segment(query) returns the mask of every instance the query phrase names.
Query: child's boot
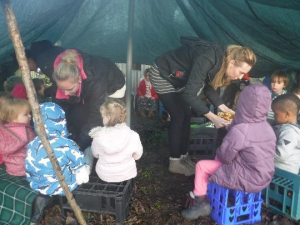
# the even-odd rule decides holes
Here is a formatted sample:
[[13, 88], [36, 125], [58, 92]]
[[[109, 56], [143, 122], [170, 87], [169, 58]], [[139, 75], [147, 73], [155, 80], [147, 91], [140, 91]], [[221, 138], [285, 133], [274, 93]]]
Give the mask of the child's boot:
[[190, 176], [194, 174], [195, 174], [195, 170], [182, 161], [181, 158], [170, 158], [169, 161], [169, 171], [173, 173], [175, 173], [182, 174], [186, 176]]
[[185, 210], [181, 212], [182, 217], [188, 220], [194, 220], [200, 217], [201, 216], [208, 216], [210, 213], [211, 209], [210, 204], [206, 199], [206, 195], [202, 196], [195, 196], [192, 191], [190, 194], [190, 195], [192, 199], [193, 200], [188, 209]]

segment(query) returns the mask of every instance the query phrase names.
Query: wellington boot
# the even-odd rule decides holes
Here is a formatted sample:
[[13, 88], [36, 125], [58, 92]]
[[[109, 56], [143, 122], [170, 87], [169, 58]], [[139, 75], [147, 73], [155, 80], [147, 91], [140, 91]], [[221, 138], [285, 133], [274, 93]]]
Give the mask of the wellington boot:
[[189, 208], [181, 212], [182, 217], [188, 220], [194, 220], [200, 217], [201, 216], [207, 216], [210, 214], [211, 208], [210, 203], [206, 200], [206, 196], [194, 196], [193, 202], [191, 204]]

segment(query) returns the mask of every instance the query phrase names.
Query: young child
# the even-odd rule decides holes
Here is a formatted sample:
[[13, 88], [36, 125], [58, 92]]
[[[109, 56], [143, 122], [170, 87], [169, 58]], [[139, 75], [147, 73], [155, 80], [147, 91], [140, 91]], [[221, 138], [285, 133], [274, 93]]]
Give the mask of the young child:
[[[66, 123], [65, 112], [56, 104], [51, 102], [40, 104], [40, 108], [45, 126], [47, 137], [61, 168], [63, 174], [71, 192], [76, 189], [79, 184], [87, 182], [90, 171], [85, 168], [86, 160], [83, 154], [75, 142], [68, 138], [69, 134]], [[29, 143], [27, 147], [27, 151], [25, 163], [26, 167], [26, 175], [32, 189], [35, 190], [44, 195], [64, 195], [64, 192], [53, 169], [49, 158], [39, 136], [37, 136], [34, 140]]]
[[236, 94], [234, 100], [234, 102], [232, 108], [234, 110], [236, 110], [238, 99], [240, 96], [240, 95], [244, 88], [250, 84], [250, 80], [248, 79], [244, 79], [244, 78], [240, 80], [239, 85], [239, 89]]
[[277, 138], [276, 152], [275, 159], [275, 166], [279, 168], [290, 172], [295, 174], [299, 174], [300, 162], [300, 126], [297, 122], [297, 116], [299, 111], [300, 101], [296, 95], [292, 94], [285, 94], [277, 97], [272, 103], [272, 109], [275, 114], [275, 118], [278, 125], [274, 126], [275, 133]]
[[[278, 70], [272, 73], [270, 80], [271, 80], [271, 89], [272, 89], [271, 93], [271, 97], [272, 101], [282, 94], [286, 94], [287, 92], [287, 91], [283, 89], [286, 88], [288, 84], [289, 80], [287, 74], [283, 71]], [[270, 109], [267, 118], [268, 122], [272, 125], [275, 125], [275, 120], [274, 113], [270, 107]]]
[[151, 84], [149, 79], [149, 75], [150, 69], [146, 69], [144, 73], [144, 78], [140, 83], [138, 87], [137, 92], [138, 97], [137, 100], [137, 104], [138, 112], [139, 112], [141, 116], [146, 117], [146, 111], [148, 111], [148, 117], [150, 117], [154, 116], [157, 109], [156, 101], [158, 98], [158, 97]]
[[96, 171], [101, 180], [108, 182], [121, 182], [136, 177], [137, 171], [135, 160], [137, 160], [142, 156], [143, 148], [138, 134], [130, 129], [125, 123], [126, 117], [126, 107], [122, 101], [116, 99], [106, 101], [100, 108], [100, 112], [102, 116], [104, 127], [97, 127], [91, 130], [89, 134], [93, 139], [92, 146], [91, 146], [93, 154], [98, 160], [96, 166]]
[[[5, 101], [9, 99], [12, 99], [13, 97], [12, 95], [6, 92], [0, 92], [0, 112], [1, 110], [1, 106], [3, 103]], [[0, 153], [0, 165], [3, 163], [2, 156]], [[1, 124], [1, 119], [0, 122]]]
[[44, 91], [45, 93], [45, 87], [44, 82], [43, 80], [38, 78], [33, 78], [35, 79], [32, 79], [37, 95], [37, 96], [39, 103], [43, 103], [45, 100], [45, 96]]
[[202, 160], [197, 163], [195, 174], [195, 187], [193, 193], [191, 191], [191, 197], [195, 200], [189, 209], [183, 211], [182, 216], [187, 219], [196, 219], [201, 216], [209, 215], [210, 211], [210, 205], [206, 198], [207, 185], [209, 180], [215, 182], [221, 186], [235, 190], [242, 190], [246, 192], [258, 192], [266, 187], [272, 179], [274, 172], [274, 157], [276, 149], [276, 137], [272, 128], [267, 122], [266, 118], [271, 105], [271, 96], [267, 87], [259, 83], [255, 83], [245, 88], [242, 92], [238, 101], [237, 108], [232, 124], [228, 128], [228, 132], [217, 152], [217, 157], [213, 160]]
[[35, 135], [33, 128], [29, 125], [31, 118], [30, 111], [30, 107], [28, 101], [23, 99], [8, 99], [1, 104], [0, 119], [3, 123], [0, 123], [0, 153], [3, 157], [3, 161], [5, 164], [7, 173], [13, 176], [25, 176], [25, 165], [26, 147], [29, 142], [34, 139]]
[[[293, 90], [293, 94], [295, 94], [300, 100], [300, 88], [296, 88]], [[297, 120], [299, 124], [300, 122], [300, 112], [299, 110]]]

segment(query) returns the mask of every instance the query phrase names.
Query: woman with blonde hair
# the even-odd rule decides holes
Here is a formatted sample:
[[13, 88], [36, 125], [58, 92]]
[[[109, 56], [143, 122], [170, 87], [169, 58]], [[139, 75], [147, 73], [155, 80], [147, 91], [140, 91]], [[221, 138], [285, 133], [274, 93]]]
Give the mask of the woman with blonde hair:
[[36, 62], [38, 67], [47, 75], [52, 77], [55, 88], [51, 90], [52, 100], [63, 108], [65, 112], [69, 130], [72, 134], [71, 138], [77, 143], [82, 151], [91, 144], [91, 139], [87, 133], [94, 127], [102, 125], [99, 113], [99, 108], [104, 102], [107, 97], [123, 98], [125, 91], [125, 78], [123, 74], [113, 62], [103, 57], [90, 55], [75, 49], [65, 49], [61, 47], [53, 46], [49, 41], [46, 40], [32, 43], [31, 49], [33, 57]]
[[189, 134], [190, 128], [191, 108], [196, 112], [197, 116], [203, 116], [215, 124], [216, 129], [226, 126], [230, 123], [219, 117], [210, 111], [206, 105], [199, 98], [200, 93], [203, 92], [209, 101], [222, 112], [235, 113], [224, 104], [218, 95], [216, 90], [220, 87], [229, 85], [232, 80], [241, 79], [245, 74], [249, 72], [256, 62], [256, 56], [250, 48], [234, 45], [229, 45], [226, 49], [216, 43], [212, 43], [198, 38], [186, 37], [182, 37], [181, 42], [182, 46], [174, 50], [172, 50], [156, 58], [155, 62], [150, 71], [150, 80], [155, 90], [164, 106], [171, 116], [171, 123], [169, 129], [169, 141], [170, 149], [169, 172], [183, 174], [187, 176], [194, 174], [195, 170], [195, 163], [191, 161], [187, 154], [188, 150]]

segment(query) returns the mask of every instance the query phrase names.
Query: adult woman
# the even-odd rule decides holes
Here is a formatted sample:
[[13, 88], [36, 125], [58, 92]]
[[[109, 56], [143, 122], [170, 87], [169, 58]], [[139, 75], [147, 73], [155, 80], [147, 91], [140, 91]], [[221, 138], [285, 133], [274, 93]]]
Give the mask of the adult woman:
[[216, 127], [220, 128], [228, 125], [228, 122], [209, 111], [205, 104], [198, 98], [199, 94], [203, 91], [206, 97], [215, 107], [224, 112], [231, 111], [228, 107], [224, 105], [216, 91], [217, 88], [228, 85], [232, 80], [241, 79], [244, 74], [248, 73], [256, 61], [256, 57], [252, 50], [248, 48], [235, 45], [231, 45], [226, 49], [216, 44], [196, 38], [189, 38], [185, 37], [181, 39], [182, 46], [176, 49], [166, 53], [156, 59], [155, 63], [151, 69], [150, 80], [161, 101], [171, 116], [171, 122], [169, 132], [170, 158], [169, 163], [169, 171], [175, 173], [183, 174], [187, 176], [194, 174], [195, 163], [192, 162], [187, 155], [189, 136], [191, 114], [190, 107], [196, 112], [198, 116], [204, 116], [208, 119], [213, 122]]
[[72, 134], [72, 138], [79, 146], [82, 151], [92, 142], [87, 133], [94, 127], [102, 125], [100, 121], [102, 121], [99, 111], [100, 106], [104, 102], [106, 97], [123, 98], [125, 91], [125, 77], [115, 64], [108, 59], [102, 57], [89, 55], [83, 52], [72, 49], [67, 50], [61, 47], [53, 46], [50, 41], [46, 40], [32, 43], [31, 48], [33, 59], [44, 74], [50, 76], [54, 80], [53, 87], [47, 94], [52, 96], [53, 101], [62, 106], [65, 111], [69, 130]]
[[100, 107], [104, 102], [107, 97], [113, 97], [120, 98], [124, 97], [125, 89], [125, 79], [123, 73], [110, 60], [96, 56], [91, 56], [73, 49], [69, 49], [57, 56], [54, 63], [54, 72], [52, 78], [56, 82], [57, 88], [55, 99], [56, 103], [66, 103], [68, 107], [66, 112], [68, 124], [74, 129], [70, 131], [78, 135], [74, 139], [83, 151], [91, 142], [88, 132], [95, 127], [101, 125], [101, 117], [99, 111]]

